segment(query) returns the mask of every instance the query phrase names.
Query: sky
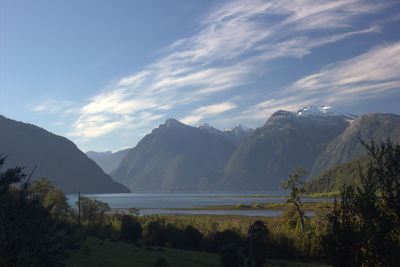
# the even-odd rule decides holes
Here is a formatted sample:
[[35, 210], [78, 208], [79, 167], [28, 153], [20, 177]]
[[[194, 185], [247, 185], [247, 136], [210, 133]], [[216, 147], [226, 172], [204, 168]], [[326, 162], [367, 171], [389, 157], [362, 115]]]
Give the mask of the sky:
[[0, 5], [0, 114], [12, 119], [34, 124], [71, 140], [83, 151], [115, 151], [134, 146], [147, 134], [171, 117], [195, 127], [205, 123], [222, 130], [240, 124], [253, 128], [261, 127], [273, 112], [280, 110], [296, 111], [306, 106], [330, 106], [334, 110], [360, 115], [369, 112], [387, 112], [400, 114], [400, 1], [332, 0], [241, 0], [237, 1], [207, 0], [148, 0], [144, 1], [54, 0], [1, 0]]

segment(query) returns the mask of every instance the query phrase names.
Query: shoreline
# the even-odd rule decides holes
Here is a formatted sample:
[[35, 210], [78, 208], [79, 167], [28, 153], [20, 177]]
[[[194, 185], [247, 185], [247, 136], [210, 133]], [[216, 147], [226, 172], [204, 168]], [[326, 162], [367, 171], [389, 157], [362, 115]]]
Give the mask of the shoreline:
[[[220, 205], [199, 207], [183, 208], [137, 208], [139, 212], [142, 210], [154, 210], [177, 211], [280, 211], [284, 212], [294, 206], [290, 203], [264, 203], [266, 204], [259, 203], [254, 204], [248, 204], [226, 205]], [[322, 209], [331, 209], [333, 206], [333, 202], [321, 201], [323, 202], [308, 202], [302, 203], [302, 207], [304, 211], [309, 212], [314, 212], [318, 211]], [[119, 212], [129, 213], [129, 208], [114, 208], [111, 210]]]

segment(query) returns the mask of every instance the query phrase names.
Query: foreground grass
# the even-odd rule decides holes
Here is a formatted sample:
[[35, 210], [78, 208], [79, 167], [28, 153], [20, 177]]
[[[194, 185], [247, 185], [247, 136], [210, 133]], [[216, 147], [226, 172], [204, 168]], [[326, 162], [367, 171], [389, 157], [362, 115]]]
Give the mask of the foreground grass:
[[219, 266], [219, 255], [213, 253], [199, 252], [167, 248], [147, 247], [137, 247], [128, 243], [120, 242], [102, 241], [93, 238], [89, 238], [82, 244], [81, 249], [72, 255], [69, 259], [65, 261], [66, 266], [83, 267], [122, 266], [140, 267], [149, 266], [151, 267], [157, 258], [161, 257], [165, 259], [169, 266], [184, 267], [191, 266], [195, 267], [212, 266]]
[[[172, 267], [207, 267], [220, 266], [220, 258], [218, 254], [212, 253], [185, 250], [168, 248], [152, 247], [139, 247], [123, 242], [113, 242], [108, 240], [102, 241], [95, 238], [88, 238], [81, 246], [80, 250], [74, 253], [70, 258], [65, 261], [66, 266], [83, 267], [101, 267], [105, 266], [110, 267], [116, 266], [147, 267], [151, 267], [156, 260], [160, 257], [165, 259], [168, 265]], [[301, 261], [271, 260], [267, 260], [267, 266], [310, 267], [321, 267], [327, 265], [299, 262]]]

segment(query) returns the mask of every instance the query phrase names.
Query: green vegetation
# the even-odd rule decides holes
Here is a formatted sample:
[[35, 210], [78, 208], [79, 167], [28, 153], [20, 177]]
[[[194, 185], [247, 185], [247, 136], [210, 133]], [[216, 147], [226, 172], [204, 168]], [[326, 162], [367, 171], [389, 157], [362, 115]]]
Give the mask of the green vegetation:
[[340, 191], [333, 191], [331, 192], [314, 193], [309, 194], [305, 196], [302, 197], [304, 198], [332, 198], [340, 196]]
[[289, 179], [286, 183], [282, 185], [282, 188], [290, 191], [289, 196], [288, 200], [287, 198], [287, 203], [291, 203], [295, 206], [300, 220], [301, 228], [303, 231], [304, 229], [304, 218], [303, 220], [304, 213], [301, 208], [301, 202], [300, 197], [305, 191], [304, 187], [304, 183], [301, 179], [307, 174], [307, 171], [302, 170], [301, 167], [297, 166], [296, 169], [295, 173], [289, 175]]
[[47, 265], [56, 265], [62, 262], [75, 266], [79, 263], [85, 266], [104, 264], [108, 266], [112, 262], [117, 265], [123, 265], [134, 258], [138, 265], [147, 264], [150, 258], [157, 266], [196, 266], [196, 262], [201, 266], [220, 265], [223, 258], [228, 265], [230, 256], [234, 257], [239, 265], [245, 264], [251, 260], [258, 266], [262, 266], [266, 260], [289, 260], [300, 259], [308, 261], [321, 260], [323, 256], [317, 233], [322, 232], [323, 223], [318, 222], [324, 219], [318, 213], [315, 218], [304, 218], [304, 231], [299, 232], [299, 220], [295, 210], [288, 208], [281, 217], [273, 218], [263, 218], [240, 216], [162, 216], [158, 215], [146, 216], [135, 216], [137, 210], [129, 210], [129, 214], [112, 212], [106, 203], [81, 196], [77, 203], [78, 209], [72, 209], [65, 205], [65, 196], [49, 182], [43, 179], [32, 184], [24, 181], [19, 189], [9, 185], [15, 182], [22, 181], [25, 177], [21, 168], [8, 170], [1, 175], [1, 205], [0, 222], [8, 228], [0, 235], [2, 247], [0, 257], [2, 265], [19, 266], [33, 265], [38, 266]]
[[[76, 247], [76, 241], [74, 227], [61, 218], [65, 218], [69, 209], [63, 209], [65, 197], [56, 197], [60, 191], [56, 190], [44, 181], [40, 181], [30, 188], [30, 176], [25, 175], [20, 167], [0, 172], [0, 266], [53, 266], [66, 256], [70, 250]], [[0, 171], [5, 162], [5, 157], [0, 157]], [[33, 188], [40, 189], [45, 189], [36, 192], [32, 191]], [[19, 187], [12, 186], [15, 182]]]
[[[381, 140], [390, 139], [395, 142], [400, 142], [400, 133], [400, 118], [398, 115], [386, 113], [369, 113], [359, 117], [343, 132], [336, 138], [331, 141], [323, 152], [319, 154], [313, 165], [310, 175], [311, 178], [317, 177], [321, 173], [330, 168], [357, 158], [366, 154], [364, 146], [360, 143], [359, 139], [368, 140]], [[357, 168], [353, 175], [353, 179], [358, 177]], [[335, 189], [329, 189], [324, 192], [331, 191], [338, 191], [340, 186]], [[323, 191], [314, 191], [318, 193]]]
[[128, 244], [124, 242], [114, 242], [107, 240], [101, 240], [94, 238], [89, 238], [83, 242], [79, 251], [78, 251], [65, 261], [66, 266], [83, 267], [98, 267], [105, 266], [109, 267], [114, 266], [131, 266], [133, 267], [152, 266], [157, 259], [158, 258], [164, 258], [168, 265], [172, 267], [184, 267], [191, 266], [195, 267], [212, 266], [219, 266], [219, 255], [214, 253], [201, 252], [161, 247], [141, 246], [141, 247]]
[[360, 172], [361, 185], [356, 187], [352, 185], [345, 185], [341, 190], [341, 201], [334, 203], [333, 212], [327, 215], [328, 225], [326, 233], [322, 235], [322, 243], [328, 257], [334, 266], [396, 266], [400, 261], [400, 144], [394, 145], [388, 140], [377, 146], [373, 141], [369, 144], [362, 142], [366, 148], [371, 161], [365, 174]]
[[[66, 266], [82, 267], [123, 266], [130, 266], [134, 267], [151, 266], [155, 263], [158, 258], [164, 259], [169, 266], [173, 267], [220, 266], [221, 262], [219, 254], [161, 247], [137, 246], [121, 242], [114, 242], [107, 240], [101, 240], [94, 238], [88, 238], [81, 244], [81, 249], [75, 252], [71, 257], [64, 261]], [[272, 265], [278, 266], [299, 267], [312, 267], [325, 266], [327, 265], [284, 260], [267, 260]], [[237, 261], [231, 261], [228, 263], [237, 263]], [[229, 250], [229, 245], [224, 248]], [[233, 267], [236, 265], [228, 265], [227, 266]]]
[[[366, 171], [359, 173], [361, 186], [346, 185], [340, 191], [340, 202], [328, 203], [301, 203], [302, 184], [298, 182], [303, 172], [299, 171], [291, 176], [286, 186], [291, 190], [288, 203], [245, 205], [237, 205], [237, 209], [283, 208], [283, 215], [272, 218], [215, 215], [167, 216], [157, 215], [137, 216], [137, 209], [128, 209], [128, 213], [112, 211], [106, 203], [81, 196], [77, 202], [78, 210], [69, 208], [65, 201], [65, 196], [44, 179], [31, 184], [21, 168], [10, 169], [0, 173], [0, 221], [2, 228], [0, 234], [0, 265], [15, 266], [55, 266], [64, 263], [68, 266], [244, 266], [263, 266], [274, 263], [300, 266], [299, 261], [323, 263], [328, 262], [336, 266], [393, 266], [400, 261], [400, 145], [393, 145], [389, 140], [382, 144], [365, 144], [371, 161]], [[303, 213], [308, 209], [315, 211], [311, 219]], [[19, 187], [13, 187], [12, 183], [20, 183]], [[0, 161], [0, 168], [4, 163], [4, 157]]]
[[[228, 205], [210, 206], [191, 208], [171, 208], [168, 210], [190, 210], [194, 211], [199, 210], [280, 210], [285, 211], [291, 208], [292, 204], [288, 203], [264, 203], [246, 204], [241, 203], [234, 205]], [[316, 212], [322, 209], [331, 209], [333, 206], [333, 202], [321, 201], [323, 202], [302, 202], [302, 210], [309, 212]], [[230, 216], [228, 215], [207, 215], [210, 216]], [[175, 215], [178, 216], [188, 216], [186, 215]], [[306, 198], [307, 196], [303, 197]], [[192, 215], [195, 216], [197, 215]]]
[[364, 156], [354, 159], [331, 168], [327, 170], [306, 184], [306, 191], [310, 193], [314, 196], [319, 193], [327, 193], [328, 195], [335, 196], [339, 195], [339, 190], [346, 184], [352, 184], [355, 186], [360, 186], [361, 184], [359, 172], [361, 170], [367, 170], [369, 162], [369, 155], [364, 155]]

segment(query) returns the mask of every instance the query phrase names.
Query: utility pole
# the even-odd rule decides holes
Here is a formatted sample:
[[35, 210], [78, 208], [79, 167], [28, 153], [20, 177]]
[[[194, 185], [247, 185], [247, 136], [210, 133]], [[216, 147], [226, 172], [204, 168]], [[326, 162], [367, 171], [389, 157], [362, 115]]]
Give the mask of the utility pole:
[[253, 235], [252, 230], [252, 225], [250, 220], [249, 233], [250, 247], [249, 252], [250, 256], [249, 254], [249, 267], [252, 267], [252, 255], [253, 253], [252, 254], [253, 247], [252, 249], [253, 244], [252, 239]]
[[80, 229], [81, 220], [80, 209], [80, 190], [78, 193], [78, 225]]

